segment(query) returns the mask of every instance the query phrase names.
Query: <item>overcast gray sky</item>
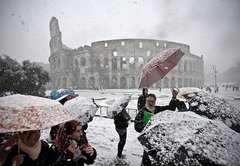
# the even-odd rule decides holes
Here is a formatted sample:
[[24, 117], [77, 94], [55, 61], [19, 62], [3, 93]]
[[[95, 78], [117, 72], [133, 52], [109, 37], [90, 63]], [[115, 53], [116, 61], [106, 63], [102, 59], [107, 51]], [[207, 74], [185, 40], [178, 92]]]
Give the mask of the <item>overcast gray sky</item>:
[[178, 42], [190, 45], [191, 52], [196, 55], [204, 55], [204, 60], [206, 73], [212, 72], [212, 66], [215, 65], [219, 71], [224, 71], [238, 62], [240, 62], [240, 0], [140, 0], [58, 0], [0, 0], [0, 54], [6, 54], [20, 62], [27, 59], [32, 61], [48, 63], [48, 59], [50, 55], [49, 44], [50, 37], [49, 28], [49, 22], [52, 16], [58, 17], [62, 38], [64, 44], [71, 48], [76, 48], [82, 45], [89, 45], [94, 41], [125, 38], [146, 38]]

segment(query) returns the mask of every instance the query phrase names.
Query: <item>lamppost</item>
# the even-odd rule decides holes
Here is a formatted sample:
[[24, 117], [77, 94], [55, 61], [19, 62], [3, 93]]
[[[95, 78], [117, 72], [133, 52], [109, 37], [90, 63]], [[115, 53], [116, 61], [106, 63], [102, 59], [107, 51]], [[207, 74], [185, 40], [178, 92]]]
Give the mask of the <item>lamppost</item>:
[[213, 66], [214, 76], [214, 81], [215, 85], [214, 83], [214, 90], [216, 94], [218, 88], [217, 87], [217, 73], [216, 66]]

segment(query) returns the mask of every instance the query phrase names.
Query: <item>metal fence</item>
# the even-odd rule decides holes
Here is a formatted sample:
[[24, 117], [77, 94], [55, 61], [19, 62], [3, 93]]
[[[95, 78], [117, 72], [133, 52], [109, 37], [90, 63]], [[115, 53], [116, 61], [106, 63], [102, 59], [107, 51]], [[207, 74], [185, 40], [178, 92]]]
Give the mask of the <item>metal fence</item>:
[[[96, 114], [96, 116], [104, 117], [108, 117], [109, 108], [111, 107], [107, 106], [100, 106]], [[126, 108], [126, 110], [131, 117], [133, 119], [134, 119], [138, 112], [138, 110], [134, 108]]]

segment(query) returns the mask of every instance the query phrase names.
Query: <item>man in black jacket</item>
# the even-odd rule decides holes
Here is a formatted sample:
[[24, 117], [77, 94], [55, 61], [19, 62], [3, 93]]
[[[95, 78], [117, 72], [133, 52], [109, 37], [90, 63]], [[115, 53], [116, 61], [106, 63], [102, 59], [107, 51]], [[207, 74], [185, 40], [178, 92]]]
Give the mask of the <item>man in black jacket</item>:
[[114, 120], [115, 128], [119, 136], [118, 150], [117, 157], [119, 159], [121, 159], [125, 157], [122, 154], [123, 149], [125, 145], [127, 136], [127, 130], [128, 124], [131, 119], [131, 118], [127, 112], [125, 108], [123, 108], [123, 110], [119, 113], [114, 115]]
[[[153, 94], [149, 94], [147, 95], [145, 107], [142, 108], [136, 116], [135, 121], [133, 122], [135, 122], [134, 126], [136, 131], [138, 132], [142, 132], [142, 131], [146, 125], [148, 120], [151, 118], [145, 116], [150, 116], [158, 113], [165, 110], [175, 110], [179, 103], [179, 100], [175, 98], [177, 97], [178, 91], [174, 90], [172, 90], [172, 98], [169, 104], [170, 105], [162, 106], [155, 106], [156, 100], [156, 96]], [[144, 151], [142, 161], [142, 166], [151, 166], [151, 162], [148, 155], [146, 151]]]
[[144, 87], [142, 90], [142, 94], [138, 97], [138, 101], [137, 106], [138, 110], [140, 110], [144, 107], [146, 102], [146, 98], [148, 94], [148, 88]]

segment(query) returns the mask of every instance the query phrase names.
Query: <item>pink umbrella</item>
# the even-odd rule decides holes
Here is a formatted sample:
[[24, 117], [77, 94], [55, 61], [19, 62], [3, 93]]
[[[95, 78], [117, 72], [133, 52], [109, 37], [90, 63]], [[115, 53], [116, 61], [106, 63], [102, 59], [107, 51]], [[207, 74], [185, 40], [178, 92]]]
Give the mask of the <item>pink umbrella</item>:
[[58, 101], [52, 100], [45, 98], [27, 95], [10, 95], [12, 96], [0, 97], [0, 133], [12, 132], [44, 129], [68, 121], [75, 119]]
[[143, 67], [140, 80], [139, 87], [140, 88], [144, 87], [148, 87], [150, 86], [161, 79], [170, 71], [174, 68], [185, 53], [179, 48], [179, 49], [174, 48], [170, 48], [170, 49], [163, 50], [162, 52], [155, 57]]

